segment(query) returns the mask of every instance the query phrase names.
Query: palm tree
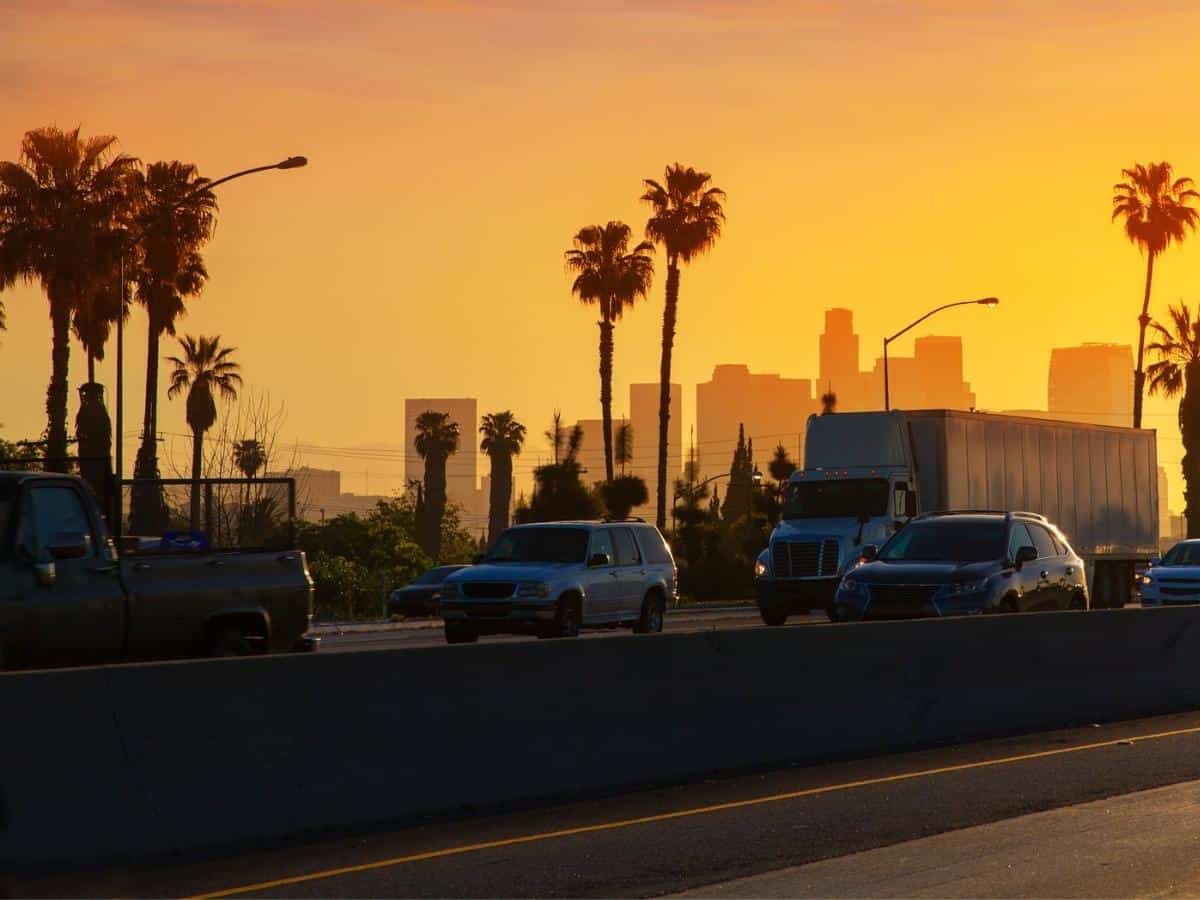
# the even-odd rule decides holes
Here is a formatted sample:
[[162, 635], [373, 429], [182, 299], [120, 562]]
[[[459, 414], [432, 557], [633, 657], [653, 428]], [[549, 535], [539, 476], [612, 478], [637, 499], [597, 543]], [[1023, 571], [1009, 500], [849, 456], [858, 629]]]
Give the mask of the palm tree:
[[247, 479], [253, 480], [259, 471], [266, 463], [266, 451], [261, 441], [249, 438], [235, 442], [233, 449], [233, 460], [235, 465]]
[[436, 562], [440, 556], [441, 530], [447, 501], [446, 484], [446, 464], [449, 457], [458, 451], [460, 432], [458, 423], [451, 421], [447, 413], [429, 410], [417, 416], [416, 425], [415, 449], [424, 461], [424, 515], [418, 525], [418, 534], [422, 548]]
[[574, 247], [565, 252], [567, 270], [577, 274], [570, 290], [585, 304], [598, 304], [600, 314], [599, 369], [601, 387], [602, 425], [606, 480], [610, 481], [614, 478], [612, 435], [612, 385], [614, 324], [637, 299], [647, 295], [653, 276], [653, 245], [645, 240], [630, 250], [631, 228], [623, 222], [611, 221], [603, 226], [595, 225], [582, 228], [573, 239]]
[[632, 462], [634, 446], [633, 442], [634, 438], [633, 426], [628, 422], [623, 420], [616, 430], [614, 436], [614, 462], [620, 469], [621, 475], [624, 476], [626, 467]]
[[836, 393], [831, 389], [824, 392], [820, 398], [821, 408], [821, 415], [828, 415], [836, 412], [837, 402], [838, 399]]
[[559, 463], [567, 433], [563, 425], [563, 416], [561, 410], [555, 409], [553, 413], [551, 427], [544, 432], [544, 436], [552, 447], [555, 466]]
[[1150, 327], [1156, 339], [1146, 348], [1159, 359], [1148, 368], [1150, 394], [1160, 393], [1169, 398], [1182, 395], [1178, 406], [1178, 421], [1184, 449], [1182, 472], [1185, 484], [1185, 516], [1188, 537], [1200, 537], [1200, 312], [1194, 320], [1183, 303], [1169, 308], [1171, 328], [1153, 322]]
[[1200, 215], [1189, 203], [1200, 198], [1190, 177], [1175, 178], [1171, 164], [1165, 161], [1144, 166], [1139, 164], [1121, 171], [1126, 181], [1114, 185], [1112, 221], [1122, 217], [1127, 238], [1148, 256], [1142, 312], [1139, 318], [1139, 337], [1133, 401], [1133, 427], [1141, 428], [1145, 373], [1143, 369], [1145, 334], [1151, 320], [1149, 309], [1154, 267], [1156, 257], [1174, 242], [1182, 242], [1188, 230], [1196, 228]]
[[186, 335], [179, 342], [183, 352], [183, 357], [168, 357], [167, 361], [173, 365], [167, 397], [172, 399], [187, 391], [186, 418], [193, 434], [192, 483], [190, 519], [192, 530], [198, 530], [200, 521], [200, 480], [202, 471], [204, 434], [217, 421], [216, 394], [228, 401], [235, 400], [242, 381], [239, 371], [240, 365], [230, 358], [237, 348], [220, 346], [220, 336], [194, 338]]
[[487, 546], [491, 546], [508, 525], [513, 486], [513, 457], [521, 453], [526, 434], [526, 427], [517, 421], [510, 410], [488, 414], [482, 417], [479, 432], [482, 436], [480, 450], [488, 455], [490, 462], [490, 486]]
[[147, 364], [141, 441], [135, 463], [135, 478], [144, 482], [134, 486], [131, 498], [131, 531], [156, 534], [165, 527], [166, 509], [162, 491], [144, 481], [159, 478], [157, 454], [157, 419], [159, 344], [162, 334], [174, 336], [176, 320], [186, 312], [187, 299], [198, 296], [209, 277], [200, 250], [212, 235], [217, 207], [215, 196], [193, 165], [175, 161], [153, 163], [134, 177], [132, 189], [137, 201], [135, 226], [139, 234], [131, 275], [137, 286], [137, 299], [147, 311]]
[[71, 320], [73, 313], [87, 302], [87, 295], [101, 274], [111, 270], [117, 230], [124, 205], [126, 183], [137, 162], [133, 157], [112, 153], [117, 139], [111, 136], [80, 137], [80, 128], [69, 131], [47, 126], [24, 134], [18, 162], [0, 162], [0, 290], [20, 279], [40, 282], [49, 300], [52, 332], [51, 375], [46, 395], [48, 467], [57, 471], [66, 467], [68, 383]]
[[651, 207], [652, 214], [646, 225], [646, 237], [664, 246], [668, 263], [662, 333], [662, 351], [660, 373], [660, 387], [656, 522], [660, 529], [665, 528], [666, 509], [668, 433], [670, 416], [670, 383], [672, 354], [677, 314], [681, 263], [688, 263], [711, 248], [720, 235], [725, 218], [722, 202], [726, 194], [721, 189], [710, 186], [711, 175], [676, 163], [666, 167], [664, 184], [648, 178], [644, 180], [645, 192], [641, 199]]

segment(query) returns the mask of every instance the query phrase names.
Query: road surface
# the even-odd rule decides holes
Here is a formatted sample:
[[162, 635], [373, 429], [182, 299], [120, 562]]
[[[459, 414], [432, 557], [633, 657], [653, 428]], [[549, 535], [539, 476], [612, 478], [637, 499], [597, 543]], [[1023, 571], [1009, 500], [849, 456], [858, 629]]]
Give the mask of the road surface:
[[1200, 713], [1188, 713], [817, 766], [749, 774], [484, 817], [464, 817], [299, 844], [120, 870], [80, 873], [9, 885], [11, 895], [105, 895], [329, 897], [650, 896], [695, 891], [711, 896], [858, 895], [1118, 896], [1200, 892], [1200, 867], [1194, 813], [1200, 794]]

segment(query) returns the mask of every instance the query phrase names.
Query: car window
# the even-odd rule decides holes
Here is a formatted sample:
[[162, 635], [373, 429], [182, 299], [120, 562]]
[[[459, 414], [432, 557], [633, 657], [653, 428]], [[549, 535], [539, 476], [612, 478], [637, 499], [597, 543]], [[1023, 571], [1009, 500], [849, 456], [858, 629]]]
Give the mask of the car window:
[[654, 565], [670, 565], [673, 561], [668, 547], [660, 532], [655, 527], [643, 526], [636, 529], [641, 546], [647, 562]]
[[30, 511], [22, 528], [21, 540], [25, 547], [38, 557], [42, 556], [56, 535], [66, 533], [87, 535], [91, 540], [92, 530], [79, 495], [74, 489], [66, 486], [35, 487], [30, 493]]
[[934, 519], [928, 521], [912, 523], [894, 534], [879, 552], [879, 559], [888, 562], [978, 562], [1000, 559], [1004, 546], [1004, 526], [1002, 521], [974, 522], [949, 519]]
[[1161, 565], [1169, 566], [1174, 565], [1200, 565], [1200, 543], [1194, 542], [1182, 542], [1171, 548], [1161, 561]]
[[586, 560], [585, 551], [588, 545], [588, 532], [585, 528], [537, 527], [517, 527], [504, 532], [486, 558], [487, 563], [578, 563]]
[[1039, 558], [1051, 558], [1060, 555], [1056, 547], [1051, 535], [1046, 529], [1038, 525], [1028, 525], [1028, 529], [1032, 537], [1034, 542], [1033, 546], [1037, 548]]
[[641, 563], [640, 553], [631, 529], [626, 528], [613, 529], [613, 536], [616, 553], [615, 564], [623, 566]]
[[592, 533], [588, 554], [588, 560], [600, 553], [607, 554], [611, 561], [615, 558], [614, 549], [611, 536], [609, 529], [598, 529]]
[[1037, 547], [1026, 526], [1022, 523], [1015, 523], [1012, 527], [1008, 548], [1008, 560], [1015, 560], [1020, 547], [1029, 546]]
[[1069, 548], [1064, 538], [1053, 529], [1048, 529], [1051, 538], [1054, 543], [1058, 556], [1065, 556], [1070, 552]]

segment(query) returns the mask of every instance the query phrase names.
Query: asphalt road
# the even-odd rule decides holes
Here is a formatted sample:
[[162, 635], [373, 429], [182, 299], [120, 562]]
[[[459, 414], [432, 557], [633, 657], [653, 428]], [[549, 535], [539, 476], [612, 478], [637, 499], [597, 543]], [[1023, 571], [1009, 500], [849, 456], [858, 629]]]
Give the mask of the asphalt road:
[[[188, 895], [328, 897], [650, 896], [702, 889], [737, 894], [775, 892], [767, 882], [735, 882], [772, 872], [792, 875], [811, 864], [831, 866], [840, 858], [845, 879], [862, 872], [861, 855], [937, 836], [1004, 821], [1016, 835], [1030, 835], [1028, 814], [1069, 807], [1082, 816], [1080, 804], [1200, 778], [1200, 712], [934, 749], [920, 752], [731, 777], [501, 815], [436, 822], [399, 829], [147, 867], [87, 873], [9, 885], [12, 895]], [[1032, 839], [1025, 841], [1026, 854], [1014, 853], [1008, 843], [969, 842], [970, 854], [933, 845], [917, 862], [902, 854], [890, 863], [875, 861], [873, 894], [904, 893], [906, 875], [969, 855], [985, 861], [1003, 852], [1005, 865], [1017, 867], [1002, 893], [1036, 895], [1033, 871], [1065, 873], [1050, 894], [1107, 894], [1104, 867], [1070, 867]], [[1157, 879], [1198, 886], [1193, 816], [1187, 833], [1156, 859]], [[1105, 864], [1129, 869], [1134, 851], [1101, 829], [1061, 829]], [[1179, 799], [1174, 797], [1174, 816], [1142, 812], [1141, 827], [1182, 828]], [[820, 881], [811, 893], [831, 895], [851, 881]], [[803, 894], [805, 881], [791, 881], [778, 894]]]
[[[412, 648], [445, 645], [441, 619], [417, 619], [402, 622], [344, 626], [318, 625], [315, 630], [321, 637], [320, 652], [349, 652], [365, 650]], [[732, 629], [764, 626], [756, 607], [752, 605], [723, 605], [700, 607], [685, 607], [668, 611], [664, 623], [664, 630], [672, 633]], [[825, 623], [828, 619], [822, 611], [808, 615], [797, 615], [789, 618], [788, 624]], [[627, 629], [606, 629], [585, 632], [580, 636], [585, 639], [596, 639], [629, 633]], [[481, 636], [480, 641], [532, 641], [536, 636]]]

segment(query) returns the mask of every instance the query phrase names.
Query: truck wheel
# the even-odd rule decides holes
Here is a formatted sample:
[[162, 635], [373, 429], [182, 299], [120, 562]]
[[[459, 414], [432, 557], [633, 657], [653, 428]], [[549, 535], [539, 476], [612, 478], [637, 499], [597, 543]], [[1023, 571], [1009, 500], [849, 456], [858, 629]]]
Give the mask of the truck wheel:
[[781, 626], [785, 624], [789, 615], [787, 610], [776, 607], [760, 606], [760, 612], [761, 618], [766, 625], [772, 627]]
[[552, 626], [551, 636], [561, 638], [578, 637], [580, 630], [580, 604], [577, 597], [564, 597], [559, 602], [555, 620]]
[[446, 624], [444, 629], [446, 642], [449, 644], [455, 644], [472, 643], [478, 641], [478, 634], [472, 629], [468, 627]]
[[651, 591], [644, 599], [639, 619], [634, 626], [633, 631], [640, 634], [661, 633], [663, 629], [665, 610], [661, 595], [656, 591]]
[[226, 625], [215, 629], [210, 637], [207, 649], [207, 656], [214, 657], [246, 656], [252, 652], [251, 641], [241, 626], [235, 625]]

